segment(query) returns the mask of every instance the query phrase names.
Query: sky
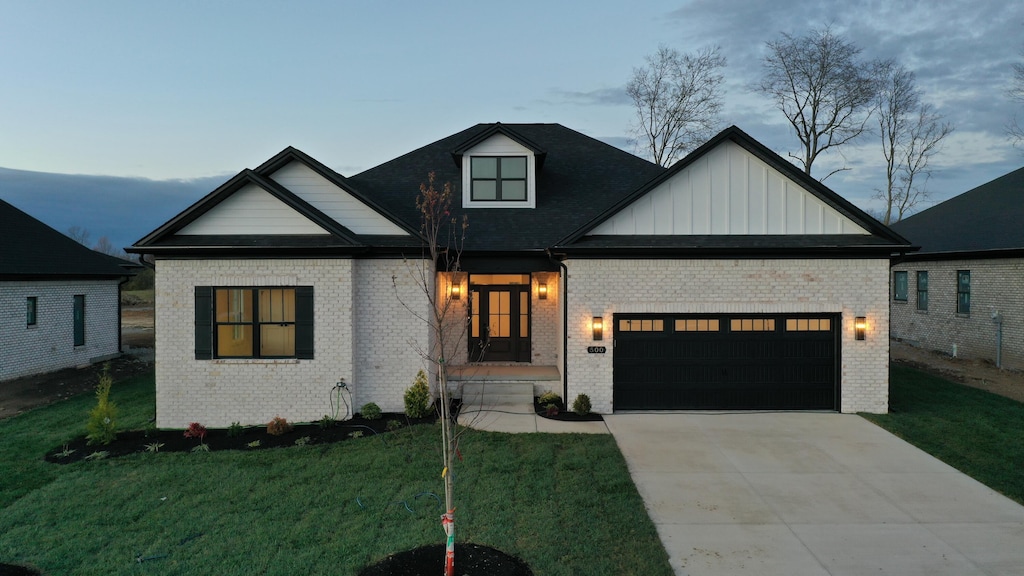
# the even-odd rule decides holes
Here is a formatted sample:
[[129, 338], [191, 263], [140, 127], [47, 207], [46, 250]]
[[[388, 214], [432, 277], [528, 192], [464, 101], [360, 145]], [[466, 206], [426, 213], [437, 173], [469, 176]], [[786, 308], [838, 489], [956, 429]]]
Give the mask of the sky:
[[[0, 74], [7, 79], [0, 91], [0, 197], [63, 232], [76, 224], [121, 246], [131, 244], [242, 169], [253, 168], [291, 144], [345, 175], [352, 175], [480, 122], [555, 122], [625, 149], [634, 112], [624, 89], [634, 69], [661, 44], [689, 53], [717, 44], [728, 60], [721, 127], [734, 124], [784, 157], [799, 145], [785, 118], [768, 99], [749, 88], [760, 79], [766, 42], [785, 32], [798, 36], [827, 25], [863, 49], [864, 58], [894, 58], [915, 73], [924, 98], [956, 128], [932, 163], [935, 171], [928, 185], [934, 202], [944, 200], [1024, 166], [1024, 149], [1012, 147], [1003, 129], [1015, 114], [1024, 118], [1024, 105], [1009, 100], [1013, 63], [1024, 63], [1024, 2], [985, 0], [878, 1], [738, 0], [541, 2], [303, 1], [62, 1], [34, 2], [0, 0]], [[873, 192], [884, 184], [880, 140], [870, 137], [815, 162], [817, 178], [844, 164], [849, 168], [824, 183], [863, 209], [878, 210]]]

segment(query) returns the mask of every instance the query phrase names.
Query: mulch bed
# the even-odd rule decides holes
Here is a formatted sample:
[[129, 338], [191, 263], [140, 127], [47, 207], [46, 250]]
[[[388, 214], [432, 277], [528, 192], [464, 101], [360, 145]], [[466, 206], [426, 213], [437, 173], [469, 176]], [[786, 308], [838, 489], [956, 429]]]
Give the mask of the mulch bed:
[[37, 570], [23, 566], [0, 563], [0, 576], [39, 576], [41, 573]]
[[[340, 442], [355, 437], [367, 437], [379, 435], [385, 443], [389, 422], [397, 422], [401, 428], [421, 424], [432, 424], [438, 420], [437, 410], [430, 416], [418, 419], [412, 419], [400, 413], [383, 413], [380, 419], [370, 420], [358, 416], [323, 427], [318, 423], [295, 424], [292, 430], [280, 435], [269, 435], [266, 426], [247, 426], [233, 432], [228, 429], [209, 429], [202, 442], [212, 451], [231, 450], [251, 451], [300, 445], [319, 445]], [[78, 437], [47, 452], [44, 458], [49, 463], [68, 464], [100, 456], [90, 456], [97, 453], [104, 453], [101, 458], [111, 458], [150, 451], [161, 452], [190, 452], [200, 445], [200, 439], [185, 437], [184, 430], [150, 429], [119, 432], [116, 439], [108, 444], [89, 444], [85, 436]], [[452, 408], [454, 415], [460, 407], [456, 401]]]
[[[487, 576], [533, 576], [533, 572], [522, 560], [490, 547], [466, 543], [457, 543], [455, 547], [455, 560], [456, 574], [462, 575], [467, 574]], [[392, 555], [378, 563], [363, 569], [358, 576], [436, 576], [443, 573], [445, 549], [444, 545], [438, 544], [423, 547]]]
[[582, 415], [577, 414], [571, 411], [566, 411], [562, 405], [558, 405], [558, 411], [553, 414], [549, 412], [547, 407], [539, 403], [536, 397], [534, 403], [535, 411], [538, 416], [544, 417], [552, 420], [580, 422], [599, 421], [603, 421], [602, 415], [594, 413], [589, 413]]

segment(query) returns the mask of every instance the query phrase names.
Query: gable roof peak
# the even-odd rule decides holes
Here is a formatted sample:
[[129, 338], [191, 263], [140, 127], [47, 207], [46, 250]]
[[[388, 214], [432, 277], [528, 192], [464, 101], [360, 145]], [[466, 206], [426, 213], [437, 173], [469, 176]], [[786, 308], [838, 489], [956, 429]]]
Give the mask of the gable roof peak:
[[458, 144], [451, 154], [457, 166], [461, 166], [461, 157], [469, 150], [493, 136], [500, 134], [509, 138], [533, 152], [538, 161], [538, 165], [542, 164], [547, 152], [530, 139], [524, 136], [510, 125], [497, 122], [490, 124], [479, 123], [476, 128], [482, 128], [471, 136]]

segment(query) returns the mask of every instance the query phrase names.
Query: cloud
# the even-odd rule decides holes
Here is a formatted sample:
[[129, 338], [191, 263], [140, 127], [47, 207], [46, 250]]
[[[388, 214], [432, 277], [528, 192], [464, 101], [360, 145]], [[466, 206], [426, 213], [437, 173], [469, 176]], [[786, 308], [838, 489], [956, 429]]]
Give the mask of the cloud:
[[218, 176], [185, 180], [154, 180], [139, 178], [59, 174], [0, 168], [0, 198], [64, 234], [73, 225], [89, 230], [92, 243], [105, 235], [118, 248], [126, 247], [150, 232], [226, 181], [230, 176]]
[[551, 91], [563, 104], [608, 106], [631, 105], [632, 102], [624, 86], [610, 88], [603, 88], [587, 91], [570, 91], [558, 89], [552, 89]]

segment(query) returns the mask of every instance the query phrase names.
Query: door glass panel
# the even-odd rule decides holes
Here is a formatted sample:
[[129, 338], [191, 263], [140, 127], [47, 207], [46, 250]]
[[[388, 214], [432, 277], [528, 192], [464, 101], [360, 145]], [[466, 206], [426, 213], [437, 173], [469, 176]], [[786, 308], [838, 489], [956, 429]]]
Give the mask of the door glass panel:
[[471, 337], [476, 338], [480, 338], [480, 293], [477, 291], [471, 291]]
[[519, 336], [524, 338], [529, 336], [529, 292], [520, 292], [519, 313], [520, 323]]
[[507, 291], [490, 291], [488, 304], [489, 310], [489, 336], [494, 337], [506, 338], [511, 336], [511, 316], [510, 311], [511, 297], [511, 293]]

